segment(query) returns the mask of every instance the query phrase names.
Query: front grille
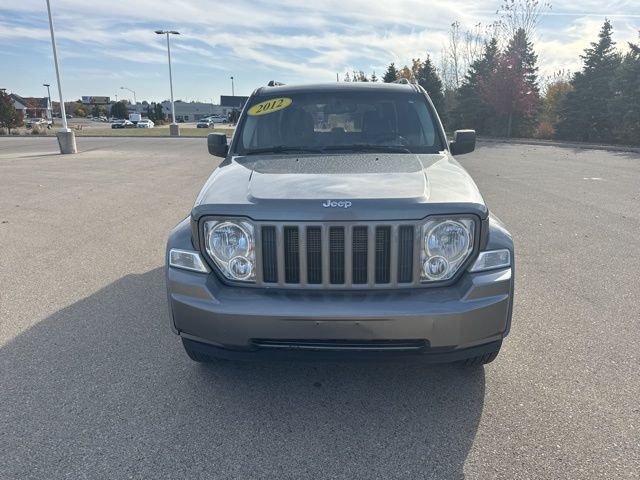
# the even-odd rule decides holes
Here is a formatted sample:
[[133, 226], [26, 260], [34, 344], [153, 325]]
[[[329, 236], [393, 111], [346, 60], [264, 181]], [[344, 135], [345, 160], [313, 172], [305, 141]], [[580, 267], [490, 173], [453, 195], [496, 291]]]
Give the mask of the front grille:
[[418, 276], [415, 272], [418, 261], [415, 254], [418, 250], [415, 244], [417, 227], [412, 224], [371, 225], [355, 223], [327, 225], [309, 224], [292, 225], [288, 224], [260, 225], [261, 238], [259, 252], [261, 259], [262, 272], [258, 276], [258, 284], [275, 285], [287, 288], [316, 287], [321, 288], [361, 288], [415, 286]]

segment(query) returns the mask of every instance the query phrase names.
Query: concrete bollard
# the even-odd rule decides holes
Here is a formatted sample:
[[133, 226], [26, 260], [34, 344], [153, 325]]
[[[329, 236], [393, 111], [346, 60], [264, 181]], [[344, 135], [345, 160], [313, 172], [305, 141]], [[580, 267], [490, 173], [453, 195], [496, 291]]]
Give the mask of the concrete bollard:
[[77, 153], [77, 149], [74, 132], [70, 130], [67, 131], [61, 130], [56, 133], [60, 149], [61, 154], [72, 154]]
[[174, 123], [170, 124], [170, 136], [180, 136], [179, 126], [180, 125]]

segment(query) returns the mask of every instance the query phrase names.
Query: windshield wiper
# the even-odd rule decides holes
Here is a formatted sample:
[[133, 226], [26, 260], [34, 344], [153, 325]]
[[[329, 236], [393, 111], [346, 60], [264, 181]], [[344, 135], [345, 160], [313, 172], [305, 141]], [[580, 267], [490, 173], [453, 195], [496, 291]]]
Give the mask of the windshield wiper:
[[301, 146], [294, 146], [278, 145], [275, 146], [249, 150], [245, 151], [245, 155], [249, 155], [267, 153], [279, 153], [298, 152], [302, 152], [321, 153], [324, 151], [319, 148], [313, 148]]
[[353, 144], [349, 145], [333, 145], [322, 148], [322, 151], [340, 150], [355, 151], [385, 152], [400, 153], [413, 153], [407, 148], [402, 146], [396, 145], [387, 145], [365, 144]]

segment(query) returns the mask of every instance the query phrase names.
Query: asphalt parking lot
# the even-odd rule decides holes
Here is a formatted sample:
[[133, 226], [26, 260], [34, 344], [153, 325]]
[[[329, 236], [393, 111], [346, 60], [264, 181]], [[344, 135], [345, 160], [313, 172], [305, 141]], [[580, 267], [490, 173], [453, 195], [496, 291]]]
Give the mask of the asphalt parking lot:
[[167, 231], [185, 217], [202, 183], [218, 162], [206, 153], [205, 139], [139, 138], [81, 138], [78, 156], [59, 156], [55, 138], [0, 138], [0, 479], [230, 478], [312, 479], [536, 479], [639, 478], [640, 463], [640, 154], [539, 146], [487, 144], [460, 160], [475, 178], [492, 210], [509, 226], [517, 245], [517, 290], [512, 330], [497, 360], [484, 368], [464, 369], [455, 365], [428, 367], [368, 363], [232, 364], [213, 367], [192, 363], [169, 328], [162, 268]]

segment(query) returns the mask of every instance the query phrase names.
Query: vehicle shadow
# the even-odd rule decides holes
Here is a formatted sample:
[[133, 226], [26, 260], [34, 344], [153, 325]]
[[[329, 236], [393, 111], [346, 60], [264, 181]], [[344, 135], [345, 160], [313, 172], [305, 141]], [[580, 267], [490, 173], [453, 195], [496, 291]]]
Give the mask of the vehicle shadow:
[[483, 368], [465, 369], [458, 366], [407, 366], [401, 363], [225, 363], [203, 366], [190, 361], [168, 326], [163, 271], [159, 268], [143, 274], [127, 276], [48, 317], [0, 348], [1, 387], [0, 392], [0, 438], [3, 460], [0, 464], [0, 478], [143, 478], [419, 478], [462, 479], [465, 460], [473, 443], [483, 409], [485, 379]]

